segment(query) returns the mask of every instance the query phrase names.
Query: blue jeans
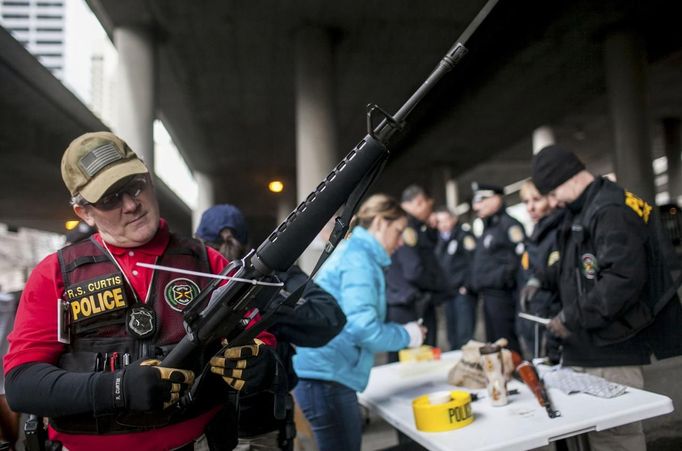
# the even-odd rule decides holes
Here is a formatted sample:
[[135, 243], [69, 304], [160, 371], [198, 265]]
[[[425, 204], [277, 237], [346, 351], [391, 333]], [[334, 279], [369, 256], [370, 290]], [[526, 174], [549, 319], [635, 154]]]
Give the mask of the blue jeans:
[[341, 384], [335, 382], [309, 379], [300, 379], [294, 390], [294, 396], [304, 415], [311, 425], [319, 451], [360, 451], [362, 435], [362, 419], [360, 409], [355, 391]]
[[462, 294], [458, 293], [454, 298], [445, 302], [445, 310], [447, 331], [447, 335], [451, 350], [458, 350], [472, 338], [474, 333], [476, 321], [477, 307], [477, 297], [467, 294]]

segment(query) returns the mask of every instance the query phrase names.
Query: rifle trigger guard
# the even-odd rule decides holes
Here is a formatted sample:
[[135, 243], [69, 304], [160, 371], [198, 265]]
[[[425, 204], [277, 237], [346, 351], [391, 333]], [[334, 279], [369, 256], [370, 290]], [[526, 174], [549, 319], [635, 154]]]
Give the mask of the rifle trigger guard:
[[367, 133], [373, 138], [377, 139], [374, 130], [373, 115], [375, 111], [379, 111], [383, 117], [387, 122], [390, 126], [397, 130], [401, 130], [405, 127], [403, 122], [399, 122], [391, 115], [376, 104], [368, 104], [367, 117]]

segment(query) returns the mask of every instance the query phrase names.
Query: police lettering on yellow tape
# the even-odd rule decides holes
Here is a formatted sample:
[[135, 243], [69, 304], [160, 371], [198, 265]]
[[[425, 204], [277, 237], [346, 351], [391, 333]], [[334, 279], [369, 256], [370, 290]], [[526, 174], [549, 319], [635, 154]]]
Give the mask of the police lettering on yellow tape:
[[412, 403], [416, 426], [418, 430], [426, 432], [437, 432], [448, 431], [463, 427], [471, 423], [474, 419], [473, 413], [471, 407], [471, 397], [469, 393], [465, 391], [449, 391], [449, 400], [445, 399], [440, 402], [434, 399], [433, 395], [424, 395], [414, 399]]
[[110, 312], [125, 309], [128, 305], [123, 284], [122, 276], [113, 274], [115, 275], [108, 275], [67, 287], [65, 290], [65, 295], [71, 308], [71, 321], [76, 322]]

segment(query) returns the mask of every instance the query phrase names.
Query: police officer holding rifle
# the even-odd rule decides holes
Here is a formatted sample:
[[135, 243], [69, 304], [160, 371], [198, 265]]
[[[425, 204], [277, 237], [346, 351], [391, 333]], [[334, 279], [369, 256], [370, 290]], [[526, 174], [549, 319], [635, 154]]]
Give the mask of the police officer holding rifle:
[[268, 367], [256, 364], [271, 354], [258, 350], [275, 342], [266, 331], [222, 361], [226, 374], [233, 377], [228, 381], [214, 374], [209, 374], [199, 395], [190, 408], [180, 408], [176, 403], [194, 381], [197, 363], [181, 369], [159, 366], [159, 362], [185, 334], [182, 311], [192, 304], [211, 280], [203, 277], [152, 270], [138, 266], [137, 262], [154, 263], [191, 270], [218, 273], [228, 264], [224, 257], [197, 240], [182, 238], [170, 232], [166, 221], [160, 217], [152, 179], [145, 165], [123, 140], [107, 131], [84, 134], [74, 140], [65, 151], [61, 165], [62, 177], [70, 193], [74, 214], [99, 231], [88, 239], [66, 247], [42, 260], [33, 271], [23, 292], [13, 332], [9, 336], [10, 349], [5, 358], [7, 399], [14, 410], [50, 417], [49, 438], [71, 450], [119, 450], [198, 449], [210, 442], [213, 449], [230, 449], [236, 440], [236, 408], [230, 401], [238, 389], [251, 390], [249, 377], [262, 379], [262, 374], [245, 371], [233, 374], [232, 367]]

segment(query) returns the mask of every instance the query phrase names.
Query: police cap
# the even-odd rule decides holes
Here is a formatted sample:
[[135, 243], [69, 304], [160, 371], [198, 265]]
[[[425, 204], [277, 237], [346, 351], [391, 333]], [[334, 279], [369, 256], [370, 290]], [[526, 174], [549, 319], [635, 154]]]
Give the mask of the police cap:
[[477, 182], [472, 182], [471, 186], [473, 194], [473, 198], [472, 202], [475, 203], [495, 195], [504, 195], [504, 188], [498, 185], [481, 183]]

